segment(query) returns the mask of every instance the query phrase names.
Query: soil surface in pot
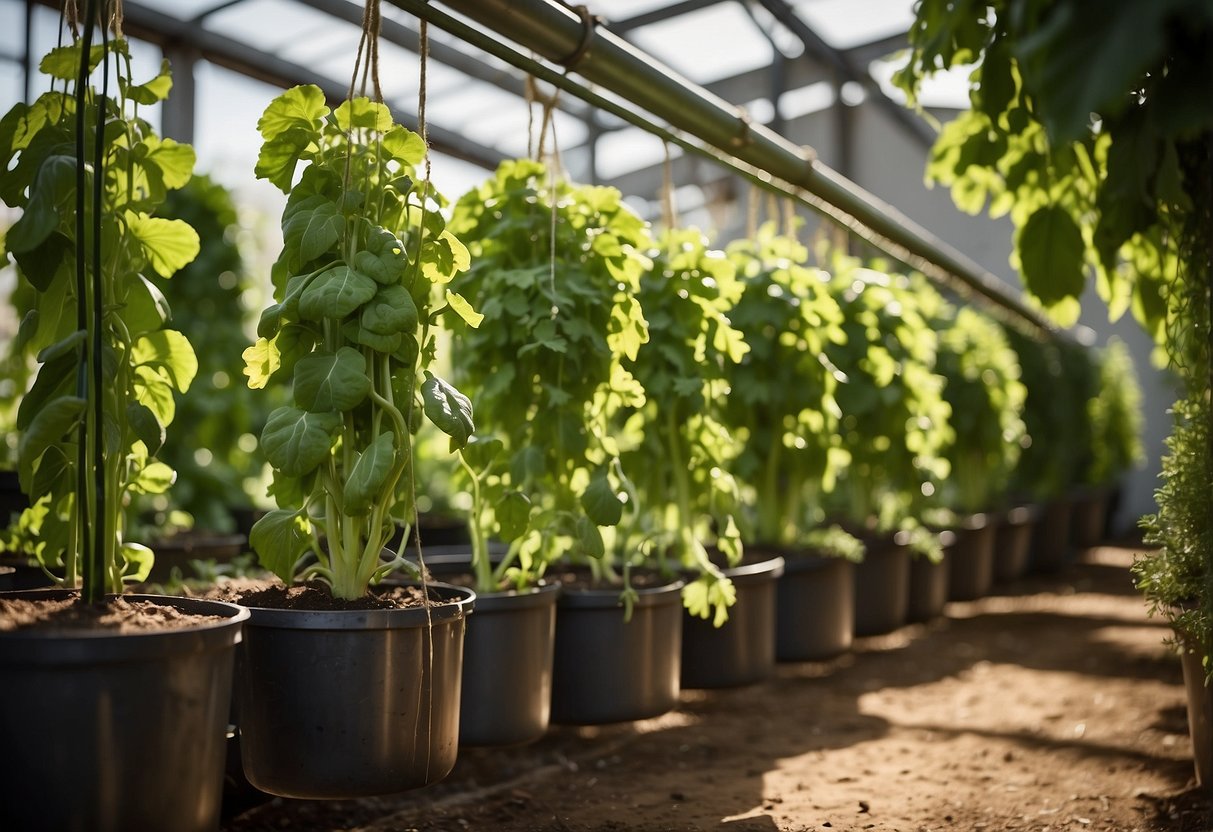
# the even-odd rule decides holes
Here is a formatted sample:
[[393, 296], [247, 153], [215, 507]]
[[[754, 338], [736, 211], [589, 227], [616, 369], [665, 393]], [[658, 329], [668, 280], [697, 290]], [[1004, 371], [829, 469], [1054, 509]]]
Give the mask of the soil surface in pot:
[[111, 598], [101, 605], [82, 604], [76, 596], [66, 598], [32, 600], [22, 599], [0, 599], [0, 631], [33, 630], [49, 633], [100, 630], [122, 633], [149, 632], [182, 629], [210, 622], [225, 621], [222, 616], [190, 614], [173, 607], [148, 601]]
[[1179, 660], [1163, 643], [1171, 632], [1161, 619], [1149, 619], [1127, 571], [1135, 549], [1102, 548], [1061, 574], [1030, 577], [977, 602], [949, 604], [946, 619], [856, 641], [854, 652], [829, 662], [779, 665], [775, 679], [743, 690], [683, 691], [679, 710], [652, 720], [613, 726], [553, 729], [538, 743], [516, 749], [462, 749], [454, 771], [445, 781], [408, 795], [343, 802], [275, 801], [226, 821], [225, 832], [292, 830], [571, 832], [718, 830], [722, 832], [923, 832], [1030, 830], [1034, 832], [1207, 832], [1213, 828], [1213, 803], [1196, 791]]
[[357, 599], [339, 599], [334, 597], [326, 584], [317, 581], [302, 585], [285, 586], [279, 583], [273, 583], [267, 586], [248, 587], [222, 599], [250, 607], [315, 611], [334, 611], [414, 608], [424, 606], [425, 596], [418, 586], [383, 586], [373, 589], [371, 594]]

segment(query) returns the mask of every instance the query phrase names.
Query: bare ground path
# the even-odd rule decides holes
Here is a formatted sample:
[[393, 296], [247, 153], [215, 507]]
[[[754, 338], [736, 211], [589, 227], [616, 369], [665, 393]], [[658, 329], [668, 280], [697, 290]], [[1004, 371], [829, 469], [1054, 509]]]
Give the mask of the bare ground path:
[[740, 690], [684, 693], [680, 710], [655, 720], [608, 728], [555, 729], [539, 744], [517, 749], [464, 751], [451, 777], [427, 790], [389, 798], [343, 802], [274, 801], [228, 821], [226, 832], [279, 829], [461, 832], [467, 830], [582, 832], [613, 830], [727, 830], [731, 832], [987, 830], [1213, 832], [1213, 803], [1194, 788], [1179, 661], [1162, 643], [1169, 631], [1161, 621], [1146, 618], [1144, 603], [1128, 581], [1132, 551], [1105, 547], [1061, 576], [1031, 578], [980, 602], [950, 605], [947, 620], [859, 642], [854, 653], [829, 663], [784, 665], [769, 683]]

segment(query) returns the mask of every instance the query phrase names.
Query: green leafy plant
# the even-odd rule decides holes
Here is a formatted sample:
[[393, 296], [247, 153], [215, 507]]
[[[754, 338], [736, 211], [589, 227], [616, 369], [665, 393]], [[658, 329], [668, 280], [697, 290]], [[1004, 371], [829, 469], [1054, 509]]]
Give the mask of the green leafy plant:
[[847, 459], [838, 433], [842, 415], [837, 398], [843, 375], [827, 356], [830, 350], [846, 343], [842, 311], [828, 289], [829, 274], [807, 266], [808, 250], [794, 239], [777, 234], [773, 226], [762, 226], [754, 240], [736, 241], [728, 247], [728, 256], [745, 288], [729, 318], [751, 348], [741, 362], [725, 366], [730, 392], [723, 418], [742, 448], [732, 469], [744, 487], [746, 508], [743, 536], [749, 541], [770, 545], [802, 545], [807, 531], [822, 521], [821, 500]]
[[[516, 583], [541, 572], [546, 564], [563, 555], [587, 560], [601, 579], [616, 575], [600, 528], [618, 525], [625, 507], [620, 449], [610, 427], [619, 408], [642, 406], [645, 392], [624, 366], [625, 359], [634, 359], [649, 335], [636, 297], [652, 243], [647, 225], [628, 209], [615, 189], [574, 185], [553, 176], [537, 161], [503, 161], [494, 176], [456, 202], [449, 228], [468, 243], [474, 263], [453, 285], [483, 300], [482, 311], [494, 324], [474, 330], [457, 323], [452, 355], [455, 379], [475, 397], [486, 441], [465, 448], [464, 459], [473, 480], [475, 501], [470, 528], [485, 587], [497, 585], [511, 569]], [[509, 553], [492, 572], [487, 566], [484, 538], [493, 531], [511, 544]]]
[[843, 378], [836, 395], [841, 415], [839, 430], [848, 461], [829, 505], [856, 527], [887, 531], [902, 526], [930, 502], [951, 469], [946, 453], [954, 438], [951, 407], [943, 395], [945, 379], [935, 371], [940, 338], [925, 317], [922, 297], [908, 276], [861, 265], [860, 260], [837, 253], [832, 258], [834, 271], [830, 286], [842, 310], [844, 339], [827, 348], [828, 356]]
[[[197, 363], [186, 336], [166, 328], [170, 310], [152, 277], [168, 278], [195, 257], [200, 241], [186, 222], [153, 216], [168, 194], [189, 182], [195, 158], [191, 147], [157, 137], [137, 109], [164, 100], [172, 84], [167, 61], [157, 76], [142, 84], [133, 83], [127, 43], [98, 24], [98, 3], [89, 2], [79, 37], [43, 57], [39, 69], [52, 79], [52, 89], [30, 104], [18, 103], [0, 121], [0, 152], [5, 168], [0, 198], [23, 211], [6, 235], [5, 248], [38, 294], [20, 326], [17, 348], [37, 352], [38, 374], [18, 411], [20, 482], [34, 505], [19, 526], [27, 533], [37, 532], [36, 555], [62, 586], [82, 585], [83, 598], [91, 603], [148, 574], [152, 552], [123, 538], [127, 522], [123, 508], [133, 495], [164, 492], [174, 480], [171, 468], [156, 459], [174, 415], [176, 394], [189, 389]], [[106, 78], [116, 65], [117, 97], [91, 87], [88, 79], [98, 67]]]
[[635, 489], [640, 510], [632, 516], [632, 537], [640, 536], [657, 552], [700, 574], [682, 590], [685, 605], [692, 614], [723, 624], [736, 595], [731, 582], [709, 556], [703, 543], [714, 541], [730, 566], [739, 563], [742, 555], [739, 529], [734, 518], [739, 502], [738, 486], [728, 471], [740, 447], [722, 421], [722, 412], [729, 395], [728, 370], [744, 358], [749, 346], [728, 317], [744, 288], [735, 275], [735, 267], [721, 252], [709, 250], [706, 238], [696, 230], [667, 230], [658, 241], [652, 268], [641, 278], [639, 300], [649, 324], [649, 340], [641, 346], [635, 359], [624, 363], [647, 393], [645, 403], [625, 416], [623, 462]]
[[289, 194], [282, 218], [284, 247], [272, 270], [275, 303], [261, 312], [257, 342], [243, 353], [251, 389], [291, 380], [293, 403], [270, 412], [260, 442], [273, 471], [272, 493], [281, 506], [255, 523], [249, 540], [264, 566], [289, 583], [309, 549], [317, 558], [300, 575], [326, 581], [337, 599], [365, 596], [371, 583], [409, 562], [400, 555], [385, 563], [380, 556], [398, 521], [407, 523], [414, 515], [412, 464], [413, 435], [423, 414], [450, 437], [451, 449], [461, 449], [473, 432], [472, 407], [466, 396], [427, 369], [436, 354], [434, 324], [448, 312], [476, 325], [480, 317], [463, 298], [445, 287], [469, 263], [467, 250], [443, 224], [440, 199], [428, 182], [415, 183], [415, 170], [427, 152], [421, 137], [394, 123], [388, 107], [365, 98], [349, 99], [331, 111], [320, 88], [308, 85], [289, 89], [271, 102], [257, 125], [264, 139], [255, 172]]

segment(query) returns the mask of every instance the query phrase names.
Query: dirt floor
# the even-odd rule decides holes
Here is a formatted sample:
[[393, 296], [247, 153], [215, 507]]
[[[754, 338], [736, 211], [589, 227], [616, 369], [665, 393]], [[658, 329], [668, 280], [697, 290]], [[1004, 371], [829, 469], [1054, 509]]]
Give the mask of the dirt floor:
[[460, 832], [467, 830], [586, 832], [593, 830], [727, 830], [731, 832], [988, 830], [1190, 832], [1213, 831], [1213, 801], [1195, 788], [1179, 661], [1163, 643], [1169, 632], [1163, 621], [1149, 619], [1129, 580], [1130, 549], [1102, 548], [1060, 576], [1029, 578], [979, 602], [949, 605], [947, 620], [858, 641], [855, 652], [830, 663], [781, 665], [775, 679], [756, 687], [722, 692], [684, 692], [679, 710], [655, 720], [596, 729], [554, 729], [537, 745], [503, 750], [464, 750], [451, 777], [425, 790], [388, 798], [342, 802], [273, 801], [228, 820], [225, 832], [291, 829]]

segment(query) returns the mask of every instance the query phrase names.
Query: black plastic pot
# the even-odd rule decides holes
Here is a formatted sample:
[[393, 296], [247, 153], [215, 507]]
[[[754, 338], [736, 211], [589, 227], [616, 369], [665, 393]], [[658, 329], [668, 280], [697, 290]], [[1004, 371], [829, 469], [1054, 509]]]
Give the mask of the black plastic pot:
[[994, 551], [994, 578], [996, 583], [1006, 583], [1020, 579], [1028, 572], [1033, 532], [1041, 509], [1034, 504], [1017, 506], [1004, 513], [996, 533]]
[[427, 608], [323, 612], [250, 608], [235, 689], [242, 761], [246, 778], [259, 790], [285, 797], [336, 799], [398, 792], [434, 783], [450, 772], [456, 759], [465, 622], [476, 596], [470, 589], [430, 583], [430, 594], [438, 603]]
[[955, 543], [955, 533], [946, 530], [940, 533], [940, 541], [944, 549], [943, 558], [938, 562], [933, 562], [923, 555], [916, 555], [911, 558], [907, 618], [908, 622], [918, 623], [931, 621], [942, 616], [948, 597], [949, 563], [950, 551]]
[[163, 583], [171, 579], [174, 567], [187, 576], [191, 574], [190, 562], [194, 560], [211, 560], [221, 563], [226, 563], [248, 551], [248, 538], [240, 534], [213, 534], [188, 531], [149, 543], [155, 555], [152, 569], [147, 580], [154, 583]]
[[681, 581], [675, 581], [664, 585], [639, 589], [630, 621], [625, 621], [625, 612], [619, 601], [620, 589], [566, 589], [558, 600], [552, 689], [551, 721], [562, 724], [600, 724], [629, 721], [657, 716], [675, 708], [679, 698], [682, 626]]
[[1179, 640], [1181, 645], [1181, 659], [1186, 696], [1189, 727], [1193, 750], [1197, 783], [1206, 789], [1213, 788], [1213, 691], [1206, 683], [1203, 652], [1197, 647], [1189, 646], [1182, 635]]
[[854, 564], [842, 558], [824, 557], [807, 552], [784, 552], [785, 572], [777, 581], [777, 599], [776, 656], [778, 661], [819, 661], [834, 657], [851, 649], [854, 632]]
[[[203, 623], [189, 629], [116, 635], [96, 632], [66, 634], [32, 633], [21, 630], [0, 633], [0, 678], [8, 707], [0, 708], [0, 733], [9, 752], [0, 757], [0, 830], [98, 830], [102, 832], [212, 832], [218, 825], [235, 648], [249, 612], [231, 604], [205, 600], [135, 595], [127, 598], [152, 601], [192, 614], [223, 616], [224, 621]], [[66, 590], [10, 593], [9, 597], [38, 598], [66, 597]]]
[[988, 595], [993, 586], [994, 570], [994, 551], [997, 527], [991, 515], [975, 514], [967, 517], [954, 529], [956, 539], [948, 554], [947, 561], [949, 566], [948, 589], [948, 601], [966, 601], [978, 599]]
[[[541, 738], [549, 726], [556, 611], [560, 588], [556, 583], [527, 590], [476, 594], [476, 614], [469, 619], [465, 636], [459, 738], [461, 746], [507, 746], [531, 742]], [[423, 551], [426, 566], [437, 579], [451, 581], [456, 575], [467, 578], [456, 582], [462, 584], [471, 582], [471, 555], [466, 546], [457, 551], [440, 552], [429, 546]], [[493, 546], [491, 555], [505, 551]]]
[[685, 688], [723, 688], [747, 685], [767, 679], [774, 671], [776, 631], [776, 581], [784, 573], [785, 561], [781, 556], [722, 570], [736, 588], [736, 602], [729, 610], [728, 620], [720, 627], [713, 626], [713, 622], [684, 613], [683, 627], [681, 684]]
[[855, 604], [855, 623], [854, 632], [856, 636], [868, 636], [892, 632], [907, 623], [910, 570], [910, 552], [902, 536], [896, 536], [865, 539], [866, 551], [863, 562], [856, 565], [854, 586]]
[[1070, 532], [1072, 508], [1070, 500], [1065, 497], [1057, 497], [1045, 503], [1033, 533], [1030, 562], [1030, 570], [1039, 573], [1056, 573], [1068, 565], [1072, 556], [1072, 548], [1070, 542]]
[[16, 571], [14, 567], [8, 566], [0, 566], [0, 591], [9, 591], [14, 589], [13, 582], [14, 576]]

